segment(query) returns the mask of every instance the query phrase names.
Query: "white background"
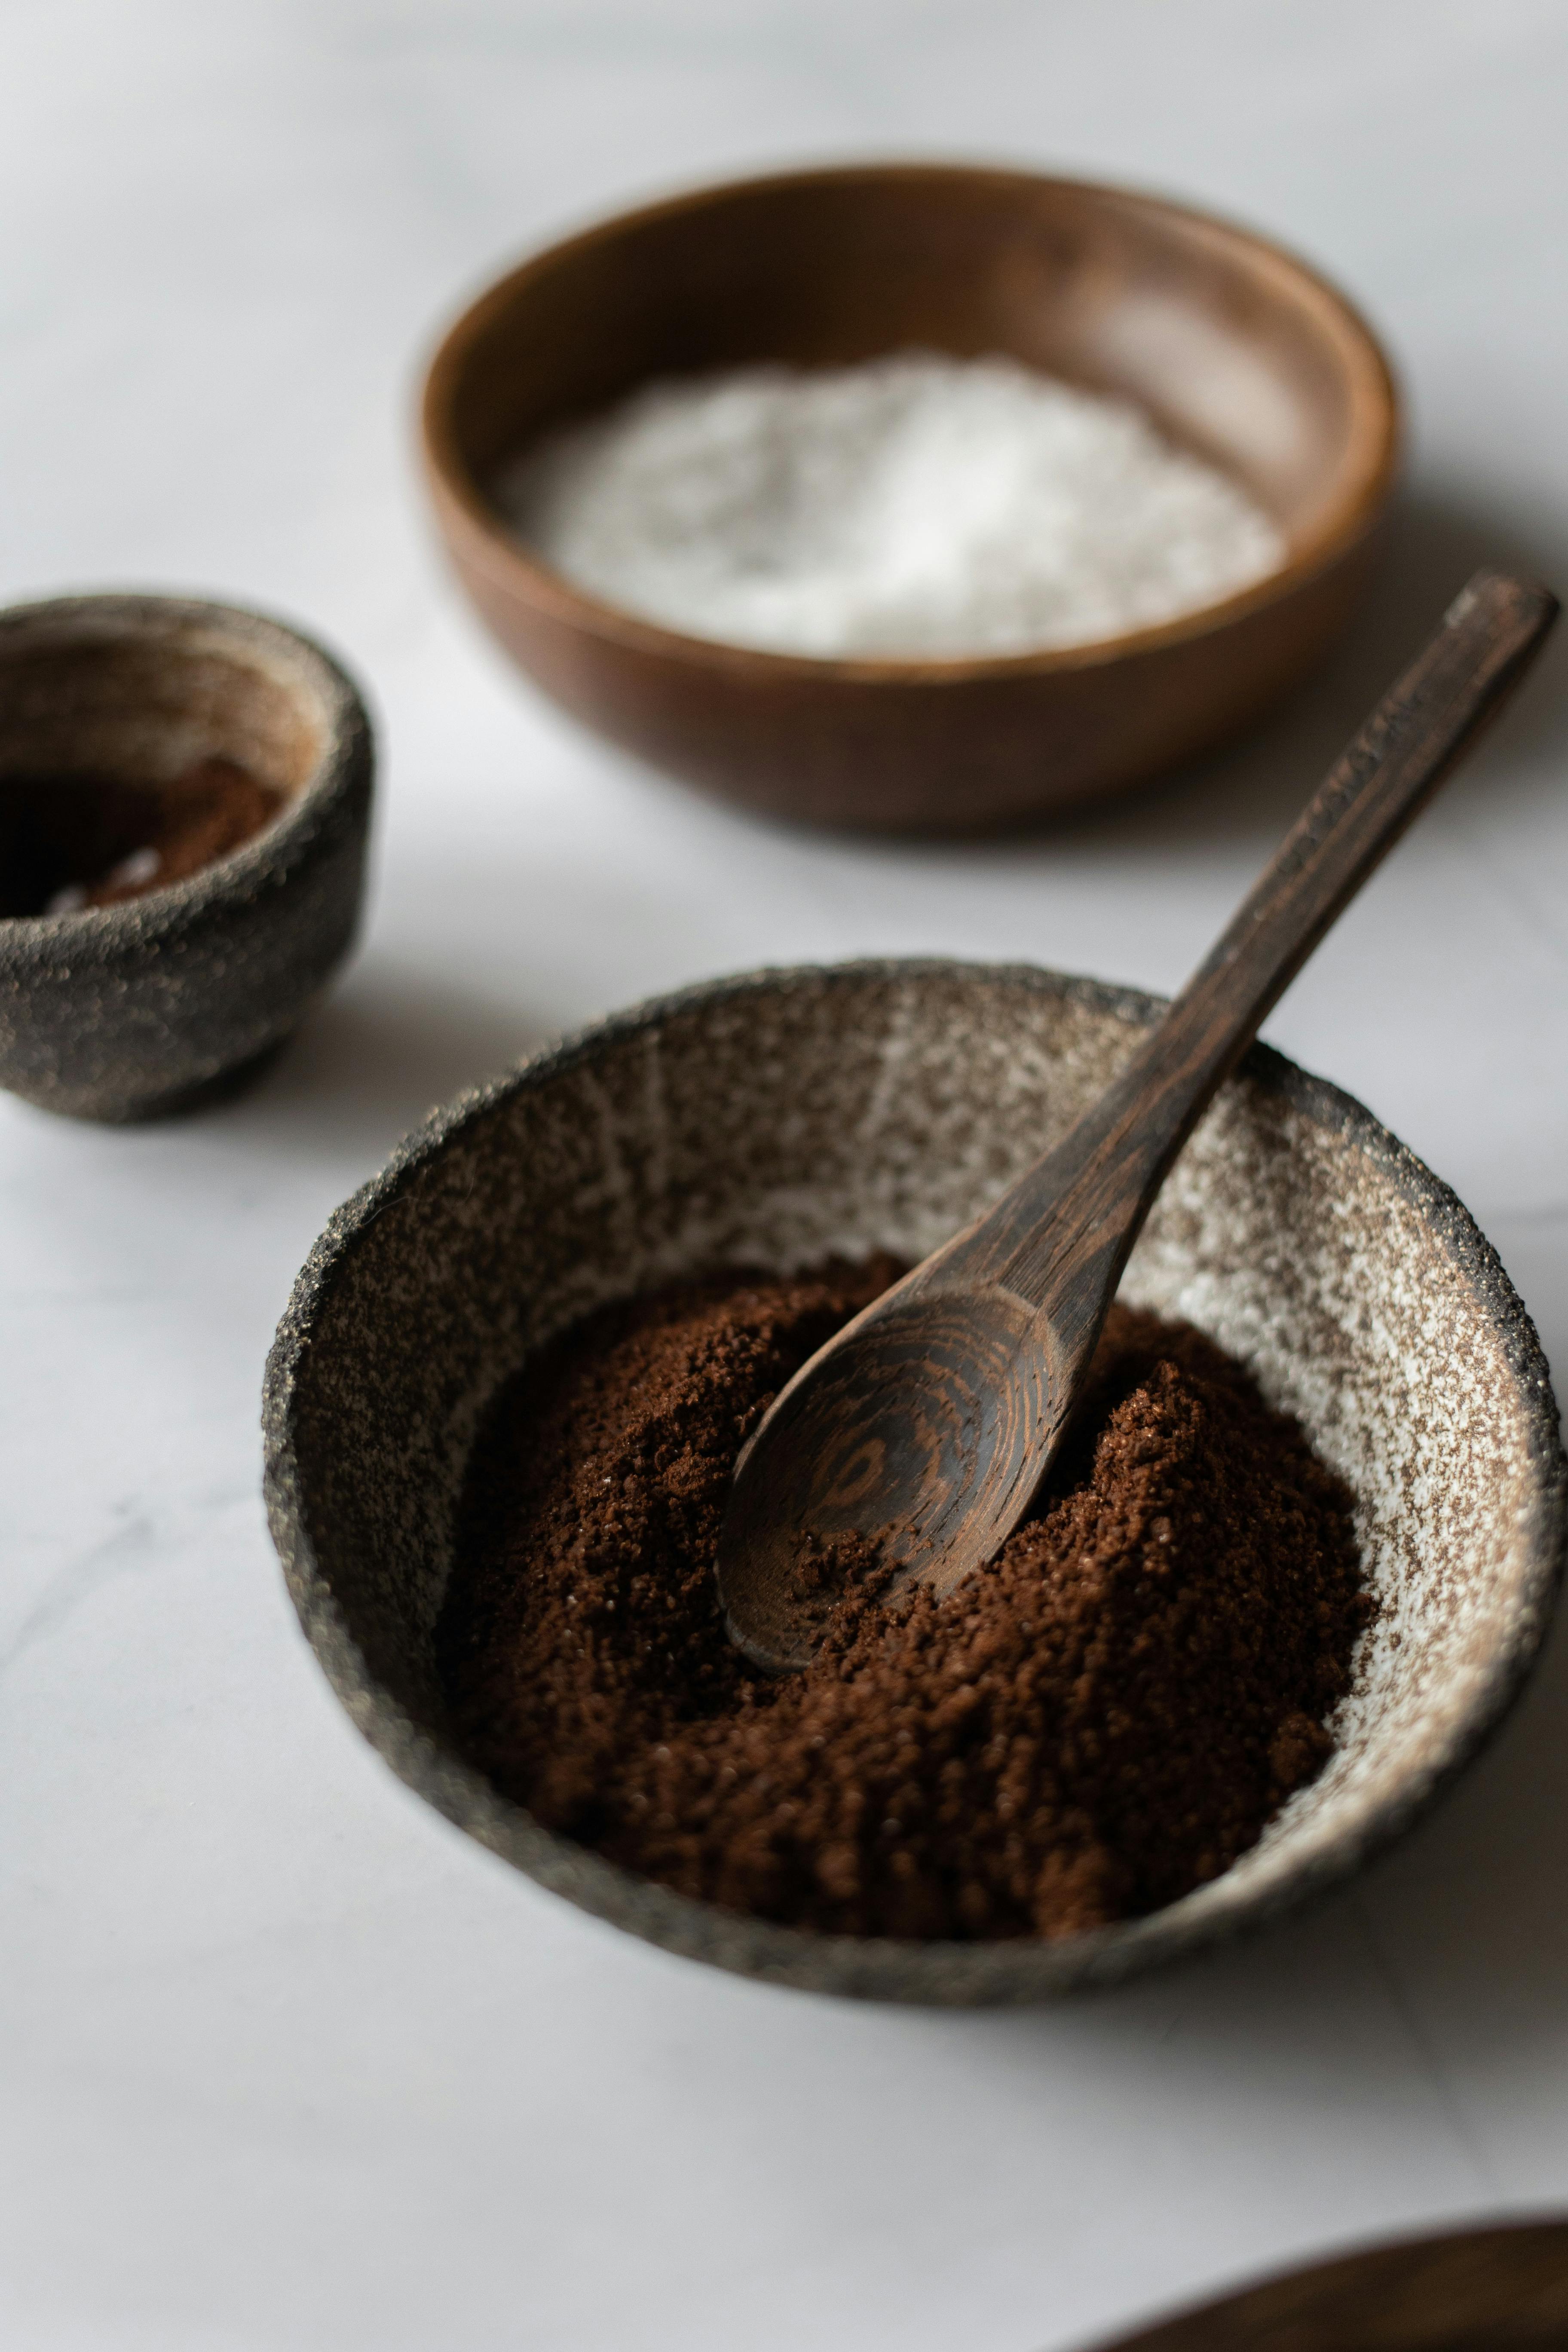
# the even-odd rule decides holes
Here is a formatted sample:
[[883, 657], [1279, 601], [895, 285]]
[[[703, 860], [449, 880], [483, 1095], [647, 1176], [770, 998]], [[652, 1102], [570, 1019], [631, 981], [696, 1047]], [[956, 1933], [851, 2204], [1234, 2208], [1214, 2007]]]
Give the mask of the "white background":
[[[343, 988], [255, 1094], [182, 1126], [100, 1132], [0, 1099], [0, 2339], [10, 2352], [1029, 2352], [1070, 2346], [1276, 2263], [1408, 2226], [1568, 2202], [1568, 1661], [1561, 1643], [1499, 1745], [1410, 1845], [1308, 1921], [1140, 1989], [1037, 2014], [931, 2015], [836, 2003], [732, 1981], [583, 1920], [449, 1831], [359, 1745], [294, 1628], [258, 1505], [257, 1390], [270, 1330], [316, 1230], [425, 1108], [555, 1033], [647, 992], [731, 968], [889, 950], [1030, 958], [1162, 988], [1181, 980], [1364, 704], [1481, 554], [1520, 558], [1564, 586], [1568, 11], [1551, 0], [0, 0], [0, 597], [99, 585], [183, 586], [269, 604], [321, 631], [367, 681], [382, 722], [382, 793], [369, 940]], [[1414, 402], [1410, 500], [1378, 610], [1326, 677], [1254, 742], [1160, 793], [1022, 844], [885, 848], [781, 834], [693, 800], [570, 730], [511, 677], [459, 606], [430, 545], [409, 454], [418, 355], [461, 295], [527, 243], [677, 182], [789, 161], [881, 153], [994, 157], [1150, 183], [1254, 220], [1337, 275], [1388, 334]], [[1363, 1097], [1458, 1189], [1499, 1245], [1560, 1364], [1568, 1363], [1568, 643], [1295, 985], [1268, 1034]]]

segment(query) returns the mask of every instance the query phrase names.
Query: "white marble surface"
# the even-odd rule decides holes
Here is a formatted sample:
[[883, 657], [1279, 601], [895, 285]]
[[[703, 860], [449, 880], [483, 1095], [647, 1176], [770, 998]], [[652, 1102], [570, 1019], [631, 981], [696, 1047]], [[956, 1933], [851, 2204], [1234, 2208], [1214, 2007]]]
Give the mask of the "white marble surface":
[[[0, 1099], [0, 2342], [21, 2352], [1032, 2352], [1069, 2346], [1275, 2263], [1411, 2225], [1568, 2203], [1568, 1654], [1561, 1643], [1499, 1745], [1413, 1843], [1310, 1920], [1182, 1975], [1052, 2013], [942, 2017], [840, 2005], [731, 1982], [582, 1920], [458, 1837], [386, 1775], [338, 1712], [291, 1621], [258, 1505], [257, 1388], [268, 1334], [315, 1231], [425, 1106], [562, 1028], [668, 984], [737, 966], [895, 950], [1030, 957], [1162, 987], [1179, 980], [1366, 698], [1479, 554], [1516, 555], [1568, 582], [1565, 11], [1552, 0], [4, 0], [0, 30], [0, 596], [98, 584], [182, 585], [266, 603], [319, 627], [367, 679], [382, 715], [384, 788], [371, 933], [347, 984], [258, 1092], [190, 1124], [121, 1134], [68, 1126]], [[1290, 715], [1179, 788], [1023, 845], [872, 848], [770, 833], [637, 773], [535, 704], [479, 638], [433, 558], [408, 460], [418, 351], [462, 290], [529, 240], [671, 182], [783, 161], [876, 152], [988, 155], [1143, 180], [1247, 215], [1319, 258], [1387, 330], [1415, 402], [1412, 499], [1380, 614]], [[1568, 646], [1357, 905], [1271, 1024], [1278, 1042], [1360, 1094], [1456, 1185], [1498, 1243], [1560, 1363], [1568, 1363]]]

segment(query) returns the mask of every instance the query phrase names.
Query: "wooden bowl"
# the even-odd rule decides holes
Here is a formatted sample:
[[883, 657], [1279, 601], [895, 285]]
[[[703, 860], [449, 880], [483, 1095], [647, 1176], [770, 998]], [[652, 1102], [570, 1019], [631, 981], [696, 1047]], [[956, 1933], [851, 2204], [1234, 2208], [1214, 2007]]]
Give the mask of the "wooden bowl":
[[1132, 1975], [1259, 1923], [1346, 1877], [1416, 1819], [1500, 1722], [1538, 1654], [1563, 1559], [1565, 1468], [1552, 1391], [1532, 1327], [1490, 1249], [1454, 1197], [1357, 1104], [1271, 1053], [1255, 1048], [1183, 1151], [1128, 1266], [1127, 1297], [1196, 1324], [1244, 1362], [1354, 1492], [1366, 1574], [1384, 1608], [1361, 1646], [1329, 1763], [1227, 1872], [1154, 1913], [1064, 1939], [920, 1942], [827, 1935], [779, 1926], [676, 1894], [547, 1829], [468, 1761], [445, 1706], [432, 1636], [451, 1566], [461, 1487], [479, 1414], [528, 1354], [592, 1306], [719, 1264], [788, 1268], [882, 1247], [916, 1260], [964, 1223], [1100, 1094], [1162, 1009], [1152, 998], [1040, 971], [931, 961], [778, 971], [712, 983], [617, 1017], [437, 1114], [331, 1223], [301, 1273], [269, 1359], [264, 1398], [268, 1519], [306, 1633], [353, 1721], [396, 1772], [448, 1818], [549, 1889], [653, 1943], [750, 1975], [833, 1993], [946, 2004], [1034, 2000]]
[[1568, 2340], [1568, 2221], [1557, 2220], [1496, 2226], [1381, 2246], [1282, 2275], [1100, 2347], [1102, 2352], [1560, 2352]]
[[[884, 165], [801, 173], [711, 188], [616, 218], [538, 255], [489, 289], [451, 328], [430, 366], [422, 409], [426, 459], [439, 526], [464, 586], [500, 645], [543, 690], [594, 730], [700, 787], [773, 815], [860, 829], [963, 831], [1003, 824], [1125, 786], [1192, 757], [1249, 722], [1306, 672], [1346, 623], [1366, 582], [1396, 469], [1400, 406], [1386, 361], [1367, 327], [1342, 298], [1298, 260], [1246, 231], [1152, 195], [1015, 172], [935, 165]], [[1002, 352], [1078, 384], [1131, 397], [1172, 437], [1241, 479], [1282, 527], [1288, 553], [1276, 572], [1238, 593], [1169, 623], [1086, 646], [1000, 657], [941, 660], [821, 660], [731, 647], [678, 634], [592, 598], [522, 550], [491, 500], [497, 471], [541, 433], [611, 404], [650, 377], [767, 361], [836, 366], [917, 345], [961, 356]]]

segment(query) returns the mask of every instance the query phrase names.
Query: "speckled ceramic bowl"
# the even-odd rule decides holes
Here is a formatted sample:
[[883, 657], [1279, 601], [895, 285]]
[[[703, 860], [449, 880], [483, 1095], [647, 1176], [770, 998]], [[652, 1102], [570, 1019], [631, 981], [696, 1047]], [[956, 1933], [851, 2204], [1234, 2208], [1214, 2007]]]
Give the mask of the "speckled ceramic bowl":
[[1565, 1473], [1553, 1397], [1532, 1328], [1490, 1248], [1457, 1200], [1356, 1103], [1271, 1053], [1256, 1048], [1187, 1146], [1131, 1261], [1125, 1287], [1136, 1300], [1189, 1318], [1241, 1358], [1356, 1492], [1368, 1570], [1384, 1607], [1363, 1650], [1331, 1764], [1226, 1875], [1152, 1916], [1064, 1942], [918, 1943], [831, 1937], [781, 1928], [679, 1897], [545, 1830], [466, 1763], [450, 1740], [430, 1640], [448, 1570], [456, 1501], [477, 1421], [488, 1399], [530, 1349], [596, 1302], [724, 1260], [797, 1266], [831, 1251], [924, 1253], [984, 1204], [1097, 1096], [1161, 1008], [1151, 998], [1036, 970], [905, 961], [772, 973], [712, 984], [613, 1020], [437, 1115], [332, 1221], [304, 1269], [275, 1343], [266, 1382], [267, 1486], [271, 1526], [308, 1637], [353, 1719], [396, 1772], [455, 1822], [554, 1892], [664, 1947], [764, 1979], [833, 1992], [946, 2003], [1026, 2000], [1120, 1978], [1263, 1920], [1344, 1876], [1409, 1824], [1500, 1721], [1538, 1651], [1561, 1568]]
[[284, 810], [255, 837], [187, 879], [106, 908], [0, 919], [0, 1086], [49, 1109], [107, 1120], [135, 1119], [188, 1107], [260, 1060], [292, 1030], [351, 948], [362, 899], [374, 758], [368, 719], [355, 687], [322, 650], [289, 627], [248, 611], [196, 599], [109, 594], [65, 598], [0, 612], [0, 794], [11, 777], [101, 773], [133, 782], [168, 780], [207, 755], [226, 756], [287, 796]]

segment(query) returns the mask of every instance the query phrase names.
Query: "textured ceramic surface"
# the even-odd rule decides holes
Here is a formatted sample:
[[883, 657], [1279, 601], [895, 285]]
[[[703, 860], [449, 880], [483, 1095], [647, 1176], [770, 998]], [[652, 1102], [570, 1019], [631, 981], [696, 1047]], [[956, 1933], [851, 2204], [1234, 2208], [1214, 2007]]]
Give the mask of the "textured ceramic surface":
[[1381, 1618], [1364, 1643], [1331, 1764], [1226, 1875], [1155, 1915], [1063, 1943], [913, 1944], [819, 1937], [758, 1923], [675, 1895], [544, 1830], [465, 1763], [450, 1743], [431, 1663], [431, 1632], [448, 1571], [455, 1502], [479, 1412], [530, 1348], [600, 1300], [725, 1260], [795, 1267], [833, 1250], [923, 1253], [979, 1208], [1096, 1096], [1160, 1008], [1152, 999], [1036, 970], [934, 963], [860, 964], [722, 982], [614, 1020], [437, 1115], [332, 1221], [303, 1270], [268, 1366], [265, 1409], [269, 1519], [305, 1630], [350, 1716], [394, 1769], [454, 1822], [558, 1894], [667, 1948], [777, 1981], [845, 1993], [950, 2003], [1027, 2000], [1121, 1977], [1259, 1921], [1342, 1877], [1411, 1821], [1499, 1720], [1538, 1651], [1560, 1570], [1565, 1474], [1553, 1398], [1532, 1328], [1489, 1247], [1456, 1199], [1354, 1102], [1269, 1052], [1257, 1048], [1182, 1155], [1131, 1265], [1126, 1293], [1198, 1325], [1243, 1359], [1352, 1487]]
[[[451, 329], [429, 369], [423, 412], [426, 457], [438, 521], [461, 581], [491, 632], [535, 683], [592, 728], [705, 790], [786, 819], [870, 829], [963, 832], [1011, 824], [1170, 770], [1246, 724], [1305, 674], [1344, 625], [1366, 586], [1394, 478], [1400, 436], [1399, 400], [1377, 341], [1347, 302], [1295, 257], [1237, 226], [1137, 191], [986, 168], [881, 163], [713, 186], [613, 219], [536, 256], [486, 291]], [[765, 362], [816, 368], [912, 347], [965, 355], [1002, 351], [1047, 373], [1137, 403], [1171, 436], [1243, 480], [1281, 526], [1287, 553], [1268, 576], [1219, 604], [1098, 644], [988, 658], [923, 661], [808, 659], [699, 641], [596, 600], [525, 551], [498, 512], [491, 486], [501, 466], [543, 430], [601, 408], [652, 377]]]
[[362, 896], [374, 767], [369, 724], [356, 688], [324, 652], [291, 629], [253, 613], [204, 601], [132, 594], [59, 599], [0, 613], [0, 777], [100, 772], [138, 782], [170, 779], [205, 755], [225, 755], [288, 796], [285, 810], [248, 843], [185, 880], [110, 908], [0, 920], [0, 1085], [49, 1109], [103, 1119], [135, 1119], [185, 1107], [286, 1038], [350, 949]]

